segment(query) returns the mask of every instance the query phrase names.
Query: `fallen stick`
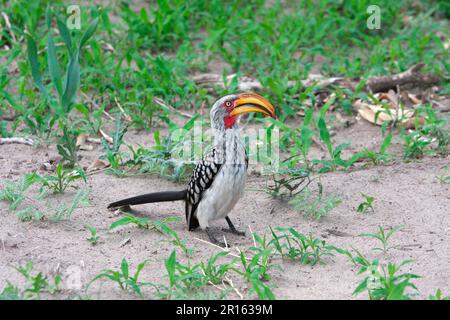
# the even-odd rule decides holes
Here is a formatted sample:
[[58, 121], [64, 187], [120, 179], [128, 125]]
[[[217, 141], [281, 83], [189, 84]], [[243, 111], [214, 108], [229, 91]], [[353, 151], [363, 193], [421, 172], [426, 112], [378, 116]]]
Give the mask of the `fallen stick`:
[[[216, 86], [225, 87], [222, 76], [217, 74], [202, 74], [192, 77], [192, 79], [195, 83], [204, 87], [211, 87]], [[317, 86], [321, 86], [325, 87], [343, 80], [344, 79], [340, 77], [324, 78], [323, 76], [316, 74], [311, 74], [309, 78], [301, 81], [303, 86], [310, 86], [315, 83]], [[259, 91], [263, 90], [263, 85], [257, 80], [247, 76], [242, 76], [238, 78], [238, 89], [242, 91]], [[226, 82], [228, 83], [234, 80], [237, 76], [235, 73], [226, 77]], [[288, 87], [293, 87], [298, 83], [295, 81], [288, 81]]]
[[12, 137], [10, 138], [0, 138], [0, 145], [7, 144], [18, 144], [33, 145], [34, 143], [34, 141], [33, 140], [29, 138]]
[[401, 85], [414, 85], [424, 87], [430, 86], [440, 83], [441, 78], [435, 75], [425, 75], [419, 72], [424, 67], [424, 63], [420, 63], [413, 66], [407, 70], [401, 73], [389, 76], [373, 77], [369, 78], [365, 86], [365, 91], [378, 92], [385, 92], [391, 89], [395, 89]]
[[183, 116], [188, 118], [192, 118], [193, 116], [193, 115], [181, 111], [168, 104], [163, 100], [157, 97], [153, 97], [153, 101], [160, 106], [172, 112], [177, 113]]
[[[397, 86], [409, 84], [424, 87], [431, 86], [437, 84], [441, 81], [441, 77], [434, 75], [426, 75], [419, 72], [423, 68], [424, 64], [416, 64], [407, 70], [401, 73], [389, 76], [370, 77], [362, 90], [375, 93], [397, 88]], [[346, 88], [355, 89], [361, 80], [353, 80], [337, 77], [326, 78], [318, 74], [311, 74], [307, 79], [301, 80], [301, 84], [306, 87], [314, 85], [321, 87], [327, 87], [331, 85], [337, 85]], [[203, 87], [210, 88], [216, 86], [225, 87], [223, 75], [206, 73], [194, 76], [191, 79], [197, 84]], [[265, 88], [258, 80], [247, 76], [242, 76], [238, 78], [238, 89], [242, 91], [261, 91]], [[226, 77], [225, 82], [228, 83], [234, 80], [237, 76], [235, 73]], [[288, 81], [287, 86], [291, 88], [299, 83], [296, 81]]]

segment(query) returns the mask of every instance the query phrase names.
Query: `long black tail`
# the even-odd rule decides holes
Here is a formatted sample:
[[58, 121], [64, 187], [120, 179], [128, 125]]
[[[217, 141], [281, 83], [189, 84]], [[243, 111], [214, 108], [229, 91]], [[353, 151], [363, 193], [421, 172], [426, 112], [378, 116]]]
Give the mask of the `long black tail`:
[[148, 203], [161, 202], [184, 200], [186, 200], [187, 190], [182, 190], [180, 191], [169, 191], [150, 193], [137, 196], [125, 199], [115, 202], [109, 204], [107, 208], [112, 208], [124, 206], [129, 205], [136, 205]]

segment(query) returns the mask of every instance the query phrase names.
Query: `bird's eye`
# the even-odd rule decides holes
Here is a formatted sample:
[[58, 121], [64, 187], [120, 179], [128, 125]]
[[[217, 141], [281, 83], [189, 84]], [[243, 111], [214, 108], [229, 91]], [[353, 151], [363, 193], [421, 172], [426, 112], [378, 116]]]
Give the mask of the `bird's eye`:
[[228, 108], [232, 106], [232, 105], [231, 101], [226, 101], [225, 104], [226, 107]]

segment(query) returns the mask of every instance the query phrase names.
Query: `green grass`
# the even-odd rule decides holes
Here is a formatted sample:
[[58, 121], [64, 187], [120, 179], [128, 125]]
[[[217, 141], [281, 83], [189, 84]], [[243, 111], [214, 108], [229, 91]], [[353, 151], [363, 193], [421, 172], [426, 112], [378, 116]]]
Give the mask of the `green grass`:
[[[87, 204], [88, 190], [79, 189], [70, 201], [53, 208], [47, 201], [46, 194], [33, 195], [32, 186], [55, 193], [55, 199], [87, 177], [80, 165], [80, 146], [76, 142], [81, 133], [102, 138], [101, 157], [110, 166], [104, 172], [120, 177], [149, 174], [180, 182], [188, 178], [193, 164], [178, 157], [185, 143], [192, 138], [194, 122], [208, 117], [208, 109], [217, 97], [237, 91], [236, 80], [230, 81], [223, 87], [204, 88], [192, 80], [192, 75], [207, 72], [211, 66], [225, 79], [232, 73], [257, 79], [263, 86], [263, 93], [277, 108], [278, 120], [270, 119], [265, 126], [266, 134], [279, 130], [280, 151], [284, 152], [279, 171], [268, 175], [265, 191], [274, 198], [285, 200], [306, 217], [319, 220], [343, 201], [337, 196], [323, 192], [321, 183], [317, 195], [309, 184], [324, 174], [335, 171], [349, 171], [358, 166], [379, 166], [431, 156], [447, 157], [450, 151], [450, 117], [436, 111], [430, 102], [417, 107], [415, 126], [412, 130], [403, 129], [397, 122], [380, 127], [381, 143], [375, 150], [364, 147], [353, 152], [355, 141], [335, 142], [336, 113], [354, 117], [356, 113], [352, 105], [356, 99], [375, 100], [372, 95], [362, 90], [367, 77], [399, 73], [418, 63], [425, 63], [424, 72], [443, 76], [436, 95], [450, 95], [448, 48], [444, 47], [450, 36], [448, 28], [449, 6], [447, 1], [418, 2], [413, 0], [341, 1], [330, 0], [284, 1], [155, 0], [141, 5], [125, 2], [115, 5], [84, 4], [81, 8], [81, 30], [69, 30], [65, 24], [67, 1], [0, 0], [0, 9], [9, 19], [11, 27], [0, 16], [0, 137], [22, 136], [31, 137], [40, 144], [54, 146], [62, 159], [54, 173], [44, 176], [28, 173], [18, 181], [3, 181], [0, 197], [21, 220], [44, 219], [60, 220], [69, 219], [78, 207]], [[111, 224], [110, 229], [132, 224], [140, 228], [157, 230], [171, 246], [182, 252], [182, 262], [174, 250], [165, 261], [168, 283], [152, 284], [160, 298], [223, 298], [238, 290], [228, 281], [231, 274], [247, 283], [251, 289], [243, 295], [265, 299], [274, 299], [273, 270], [279, 268], [276, 257], [304, 265], [322, 264], [337, 253], [351, 256], [350, 252], [329, 245], [323, 240], [288, 227], [271, 230], [269, 235], [254, 235], [255, 245], [234, 257], [222, 252], [196, 264], [192, 259], [194, 249], [165, 223], [172, 220], [156, 221], [127, 214]], [[362, 283], [356, 293], [367, 290], [372, 299], [409, 298], [412, 276], [400, 274], [396, 263], [388, 263], [375, 275], [381, 285], [374, 291]], [[313, 72], [332, 77], [360, 78], [360, 83], [354, 90], [331, 87], [327, 93], [335, 95], [324, 103], [320, 97], [324, 89], [315, 84], [306, 87], [300, 82]], [[119, 270], [106, 269], [99, 277], [113, 280], [123, 289], [142, 296], [139, 274], [145, 263], [139, 265], [136, 275], [130, 277], [127, 260], [123, 260]], [[135, 129], [143, 130], [139, 133], [155, 139], [152, 147], [130, 145], [125, 134]], [[367, 7], [374, 4], [381, 8], [381, 30], [367, 29]], [[377, 233], [364, 235], [379, 240], [382, 245], [375, 249], [387, 253], [392, 232], [380, 227]], [[373, 211], [374, 198], [363, 193], [357, 212]], [[26, 298], [27, 292], [12, 284], [3, 290], [4, 296]], [[449, 183], [448, 166], [436, 174], [440, 184]], [[88, 226], [90, 244], [95, 245], [99, 240], [97, 230]], [[36, 278], [35, 291], [28, 292], [34, 297], [47, 287]], [[392, 153], [392, 147], [399, 137], [402, 155]], [[314, 155], [313, 150], [317, 144], [323, 148], [323, 156]], [[191, 114], [177, 122], [173, 115], [178, 113]], [[361, 258], [360, 262], [372, 267], [378, 264]], [[250, 117], [248, 121], [259, 122], [259, 117]], [[432, 298], [445, 298], [439, 291]], [[113, 141], [108, 141], [101, 132], [110, 135]]]
[[106, 278], [116, 283], [119, 287], [121, 289], [125, 291], [130, 291], [142, 297], [142, 287], [149, 284], [147, 284], [139, 281], [139, 277], [141, 272], [144, 268], [149, 262], [148, 260], [143, 261], [137, 265], [136, 270], [132, 276], [129, 269], [129, 264], [127, 260], [123, 257], [119, 270], [107, 269], [104, 270], [99, 274], [89, 283], [88, 287], [94, 282], [100, 279]]
[[376, 259], [370, 262], [362, 256], [358, 256], [355, 261], [361, 266], [357, 274], [369, 274], [364, 279], [357, 287], [352, 294], [357, 295], [367, 290], [368, 295], [371, 300], [410, 300], [413, 296], [417, 294], [418, 290], [412, 281], [414, 279], [420, 278], [420, 276], [409, 273], [399, 273], [402, 266], [412, 262], [410, 259], [402, 262], [398, 265], [394, 263], [390, 262], [386, 265], [380, 266], [379, 261]]
[[[367, 78], [373, 75], [384, 75], [404, 71], [414, 63], [424, 62], [428, 71], [444, 76], [449, 73], [448, 50], [443, 45], [444, 38], [435, 34], [449, 35], [445, 18], [446, 6], [440, 1], [412, 5], [412, 1], [347, 1], [343, 3], [332, 1], [276, 2], [269, 6], [262, 0], [246, 2], [236, 1], [225, 4], [219, 1], [157, 1], [138, 8], [133, 3], [99, 8], [93, 5], [84, 5], [81, 11], [82, 30], [68, 30], [63, 23], [67, 1], [55, 1], [48, 9], [44, 1], [31, 4], [20, 0], [10, 7], [2, 0], [0, 7], [11, 20], [12, 28], [3, 28], [0, 46], [6, 45], [12, 49], [1, 54], [8, 62], [17, 61], [19, 74], [13, 78], [7, 73], [3, 74], [0, 89], [0, 110], [13, 109], [16, 116], [14, 122], [3, 135], [10, 135], [23, 123], [26, 127], [23, 132], [49, 139], [55, 139], [55, 133], [62, 132], [62, 137], [58, 143], [58, 150], [69, 165], [74, 166], [78, 160], [74, 137], [83, 132], [98, 134], [105, 121], [102, 117], [103, 111], [121, 114], [125, 112], [131, 119], [129, 126], [154, 131], [155, 119], [166, 122], [172, 133], [171, 110], [155, 103], [154, 96], [174, 107], [198, 111], [202, 104], [209, 105], [220, 95], [234, 91], [232, 82], [226, 89], [214, 88], [208, 91], [196, 85], [189, 77], [192, 73], [205, 71], [208, 64], [223, 61], [233, 73], [253, 76], [263, 84], [265, 94], [279, 109], [280, 121], [293, 117], [302, 109], [307, 113], [300, 127], [288, 127], [276, 122], [281, 131], [283, 145], [309, 169], [312, 165], [319, 172], [350, 168], [357, 160], [367, 159], [375, 164], [386, 161], [386, 144], [377, 152], [365, 149], [345, 160], [340, 156], [349, 146], [351, 142], [333, 145], [327, 111], [335, 99], [330, 99], [321, 109], [318, 116], [313, 116], [313, 110], [303, 104], [321, 88], [314, 85], [305, 89], [300, 84], [289, 89], [287, 81], [299, 81], [310, 73], [318, 57], [326, 63], [317, 65], [323, 75]], [[116, 122], [112, 145], [104, 144], [105, 157], [111, 165], [110, 172], [122, 177], [132, 169], [154, 173], [179, 181], [185, 178], [187, 167], [167, 157], [175, 146], [168, 140], [160, 140], [155, 150], [142, 152], [137, 159], [119, 150], [126, 127]], [[448, 119], [435, 119], [413, 133], [405, 133], [405, 158], [422, 157], [428, 144], [424, 136], [437, 137], [439, 152], [448, 152]], [[370, 31], [366, 26], [367, 15], [366, 8], [370, 3], [382, 7], [382, 28]], [[335, 88], [336, 104], [350, 114], [352, 99], [363, 96], [359, 86], [354, 93]], [[313, 134], [323, 142], [328, 152], [328, 159], [307, 159]], [[29, 48], [25, 53], [21, 49], [25, 45]], [[113, 18], [123, 23], [112, 23]], [[29, 34], [22, 33], [25, 27]]]
[[8, 281], [7, 284], [0, 293], [0, 300], [26, 300], [41, 299], [43, 294], [55, 295], [60, 289], [61, 278], [59, 274], [55, 276], [52, 281], [46, 275], [41, 272], [34, 274], [33, 269], [33, 263], [29, 260], [25, 265], [14, 268], [24, 278], [26, 283], [24, 287], [20, 287]]
[[380, 251], [386, 254], [391, 247], [389, 244], [389, 240], [397, 231], [401, 230], [402, 226], [397, 226], [392, 228], [388, 231], [381, 226], [378, 226], [378, 231], [375, 233], [363, 233], [359, 235], [362, 237], [372, 238], [378, 240], [382, 245], [382, 247], [378, 247], [372, 249], [378, 251]]

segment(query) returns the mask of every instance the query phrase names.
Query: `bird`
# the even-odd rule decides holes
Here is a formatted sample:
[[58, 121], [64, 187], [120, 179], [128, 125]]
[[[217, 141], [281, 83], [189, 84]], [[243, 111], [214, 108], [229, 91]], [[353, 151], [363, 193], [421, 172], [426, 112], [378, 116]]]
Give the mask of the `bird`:
[[275, 109], [269, 101], [256, 93], [245, 92], [223, 96], [214, 103], [210, 112], [211, 125], [213, 133], [213, 141], [211, 149], [196, 164], [189, 182], [185, 189], [176, 191], [153, 192], [117, 201], [109, 204], [107, 208], [112, 209], [134, 205], [159, 202], [174, 201], [185, 201], [185, 213], [188, 230], [193, 231], [199, 227], [205, 231], [211, 243], [225, 248], [226, 244], [216, 239], [210, 228], [211, 222], [221, 219], [225, 219], [230, 229], [223, 230], [245, 237], [245, 232], [237, 230], [228, 215], [242, 196], [244, 191], [248, 166], [248, 156], [246, 152], [245, 145], [240, 135], [238, 118], [243, 114], [254, 112], [276, 118]]

